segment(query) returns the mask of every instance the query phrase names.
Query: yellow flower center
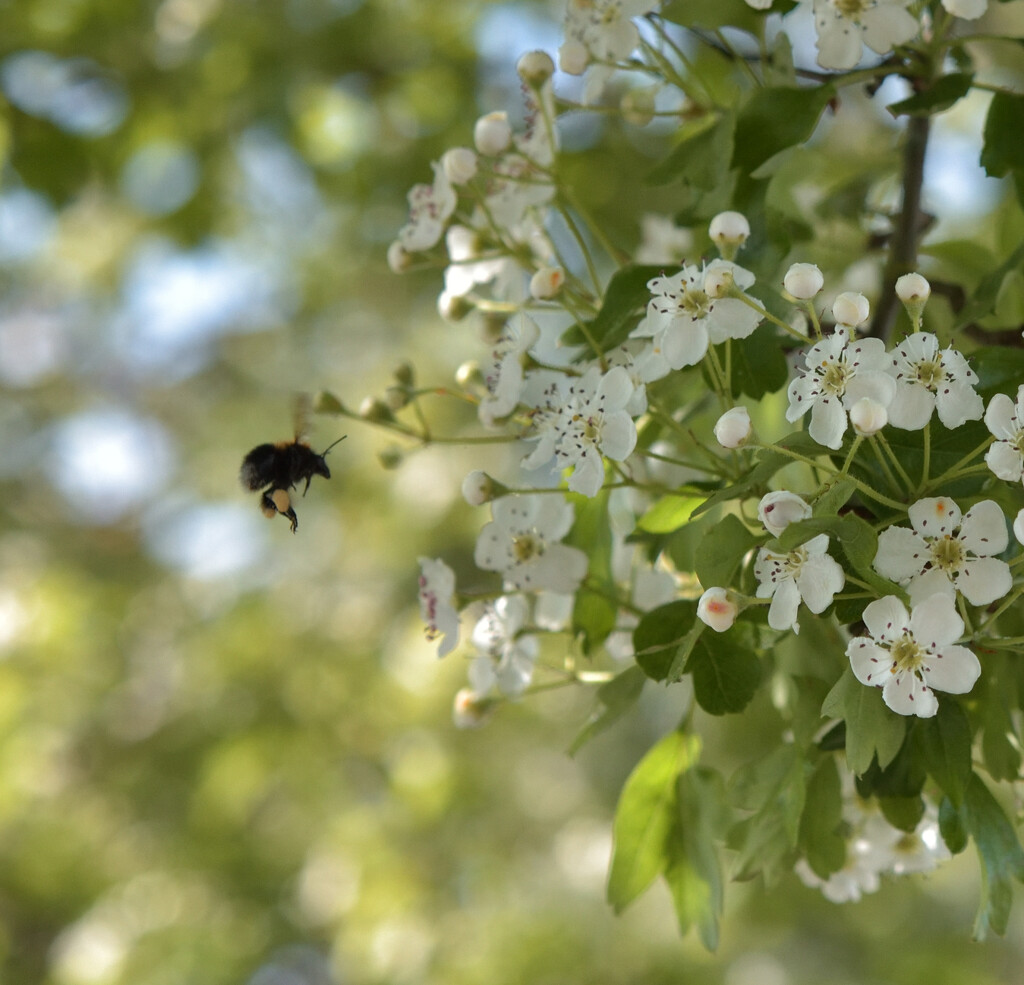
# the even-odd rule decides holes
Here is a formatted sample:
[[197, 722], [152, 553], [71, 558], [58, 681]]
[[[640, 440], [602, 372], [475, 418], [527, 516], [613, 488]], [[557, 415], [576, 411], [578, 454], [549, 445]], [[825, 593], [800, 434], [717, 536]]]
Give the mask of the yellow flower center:
[[679, 304], [680, 310], [696, 320], [706, 317], [709, 311], [709, 299], [706, 293], [700, 288], [689, 288], [683, 293]]
[[909, 633], [905, 633], [891, 647], [890, 652], [893, 662], [892, 672], [900, 671], [916, 672], [922, 664], [925, 651], [920, 647]]
[[919, 362], [916, 367], [918, 381], [927, 388], [934, 391], [946, 378], [946, 374], [939, 359]]
[[525, 562], [544, 553], [544, 544], [542, 540], [531, 533], [523, 533], [512, 538], [512, 549], [517, 563]]
[[859, 20], [860, 15], [868, 9], [874, 6], [874, 0], [832, 0], [834, 7], [843, 17], [853, 20]]
[[831, 362], [824, 365], [824, 372], [822, 376], [822, 387], [837, 396], [842, 396], [845, 391], [845, 385], [847, 378], [847, 372], [844, 366], [838, 362]]
[[964, 552], [962, 544], [958, 539], [948, 536], [944, 536], [931, 542], [930, 547], [933, 564], [937, 567], [947, 572], [958, 571], [964, 559]]

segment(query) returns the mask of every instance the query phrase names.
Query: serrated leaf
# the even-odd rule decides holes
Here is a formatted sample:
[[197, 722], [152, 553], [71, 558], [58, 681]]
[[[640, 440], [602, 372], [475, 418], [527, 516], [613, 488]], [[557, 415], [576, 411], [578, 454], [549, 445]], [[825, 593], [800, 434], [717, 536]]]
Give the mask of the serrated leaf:
[[676, 790], [679, 776], [696, 764], [701, 745], [697, 737], [676, 731], [665, 736], [639, 762], [627, 780], [617, 805], [613, 828], [613, 853], [607, 891], [609, 901], [618, 913], [643, 892], [664, 869], [666, 864], [666, 840], [676, 821], [678, 807]]
[[698, 639], [686, 664], [685, 671], [692, 674], [695, 698], [702, 709], [713, 715], [741, 712], [754, 696], [763, 676], [763, 668], [757, 656], [743, 646], [737, 632], [731, 630], [725, 633], [706, 632]]
[[665, 681], [676, 660], [676, 655], [681, 647], [693, 648], [688, 639], [704, 625], [696, 618], [696, 603], [686, 600], [677, 600], [645, 613], [633, 633], [634, 652], [637, 663], [646, 675], [653, 680]]
[[729, 514], [718, 523], [710, 528], [700, 542], [695, 559], [695, 572], [703, 587], [729, 587], [745, 554], [759, 542], [736, 515]]
[[973, 838], [981, 860], [982, 896], [974, 927], [975, 939], [983, 940], [990, 929], [999, 934], [1005, 933], [1012, 902], [1013, 892], [1011, 879], [1024, 880], [1024, 855], [1014, 829], [1001, 806], [978, 776], [972, 773], [960, 811], [965, 830]]
[[822, 707], [822, 716], [830, 718], [842, 718], [846, 725], [846, 753], [848, 766], [857, 776], [867, 772], [876, 756], [879, 764], [883, 769], [893, 761], [903, 744], [906, 728], [905, 719], [888, 709], [882, 699], [881, 689], [864, 686], [856, 678], [848, 667], [827, 696]]
[[816, 874], [823, 879], [842, 868], [846, 860], [846, 844], [840, 830], [842, 819], [842, 801], [840, 781], [834, 757], [829, 756], [822, 759], [807, 782], [805, 803], [799, 826], [799, 843], [808, 862]]
[[731, 114], [724, 114], [716, 118], [710, 116], [681, 129], [679, 141], [663, 161], [650, 171], [645, 179], [650, 184], [680, 183], [685, 186], [705, 192], [711, 192], [723, 179], [724, 163], [732, 157], [734, 120]]
[[574, 755], [584, 744], [603, 732], [620, 720], [636, 703], [642, 692], [647, 677], [637, 665], [626, 669], [597, 689], [596, 696], [600, 706], [569, 747], [569, 756]]
[[994, 94], [990, 102], [983, 133], [983, 146], [980, 161], [989, 176], [1001, 177], [1012, 171], [1024, 171], [1024, 143], [1020, 138], [1020, 122], [1024, 117], [1024, 95], [1003, 90]]
[[749, 174], [774, 155], [792, 146], [805, 143], [812, 135], [824, 110], [835, 94], [834, 86], [826, 85], [799, 88], [781, 87], [763, 87], [754, 89], [740, 110], [736, 121], [734, 150], [731, 166]]
[[637, 526], [646, 532], [660, 534], [673, 532], [688, 523], [695, 510], [705, 501], [706, 496], [699, 496], [670, 494], [662, 497], [651, 506], [637, 521]]
[[[570, 327], [562, 336], [562, 344], [573, 346], [586, 346], [591, 356], [598, 356], [622, 343], [639, 322], [651, 297], [647, 284], [649, 280], [660, 275], [663, 271], [662, 266], [644, 265], [632, 265], [620, 269], [613, 274], [606, 289], [599, 312], [586, 326], [586, 332], [578, 326]], [[594, 349], [595, 345], [599, 348], [599, 352]]]
[[887, 109], [895, 118], [902, 115], [915, 116], [930, 116], [948, 109], [966, 95], [970, 90], [973, 80], [973, 73], [951, 73], [940, 77], [927, 87], [908, 98], [888, 105]]
[[919, 735], [928, 772], [954, 806], [959, 808], [971, 775], [971, 760], [972, 738], [970, 724], [961, 706], [954, 700], [943, 697], [940, 701], [937, 715], [920, 723]]

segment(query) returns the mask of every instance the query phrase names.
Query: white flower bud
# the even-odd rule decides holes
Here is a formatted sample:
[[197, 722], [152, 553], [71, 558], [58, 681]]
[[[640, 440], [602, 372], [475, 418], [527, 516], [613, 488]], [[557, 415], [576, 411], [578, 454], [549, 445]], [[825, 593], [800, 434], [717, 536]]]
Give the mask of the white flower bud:
[[463, 297], [453, 294], [443, 289], [438, 297], [437, 308], [440, 315], [447, 322], [453, 323], [463, 320], [474, 308], [473, 303]]
[[1024, 508], [1018, 512], [1018, 513], [1013, 523], [1013, 531], [1016, 538], [1023, 546], [1024, 544]]
[[475, 389], [485, 385], [485, 379], [482, 371], [479, 365], [476, 361], [468, 361], [461, 364], [457, 369], [454, 377], [457, 384], [466, 389]]
[[727, 631], [734, 623], [739, 611], [738, 605], [730, 599], [727, 589], [720, 587], [712, 587], [705, 591], [698, 602], [697, 611], [697, 617], [709, 627], [719, 633]]
[[849, 411], [850, 420], [857, 434], [865, 436], [870, 436], [881, 430], [888, 422], [888, 413], [886, 407], [880, 403], [868, 397], [864, 397], [856, 401]]
[[477, 172], [477, 158], [475, 152], [468, 148], [458, 147], [447, 150], [442, 156], [441, 165], [446, 177], [452, 185], [462, 185], [467, 183], [475, 177]]
[[833, 306], [833, 315], [837, 324], [849, 327], [855, 327], [863, 323], [868, 318], [870, 307], [867, 298], [862, 294], [854, 292], [844, 292], [837, 297]]
[[758, 516], [765, 527], [773, 536], [778, 537], [790, 523], [810, 518], [812, 511], [810, 506], [798, 495], [787, 491], [777, 491], [766, 494], [760, 501], [758, 507]]
[[743, 445], [749, 437], [752, 429], [749, 414], [745, 406], [737, 406], [724, 413], [718, 420], [714, 427], [714, 433], [719, 444], [728, 449], [734, 449]]
[[895, 287], [898, 298], [905, 304], [925, 301], [929, 298], [931, 290], [928, 280], [918, 273], [908, 273], [898, 278]]
[[530, 281], [529, 288], [531, 296], [537, 300], [548, 300], [557, 295], [565, 281], [565, 271], [559, 266], [549, 267], [545, 266], [534, 273]]
[[387, 260], [389, 267], [393, 273], [400, 274], [408, 270], [412, 265], [413, 261], [411, 256], [405, 249], [401, 242], [397, 240], [389, 245], [387, 252]]
[[569, 39], [559, 48], [559, 68], [568, 74], [578, 76], [583, 74], [590, 61], [590, 54], [587, 48], [580, 41]]
[[538, 88], [550, 79], [556, 69], [552, 57], [543, 51], [537, 50], [524, 54], [517, 63], [517, 72], [524, 83], [532, 88]]
[[730, 265], [716, 261], [706, 270], [703, 286], [705, 294], [712, 299], [722, 298], [728, 295], [734, 284], [734, 276]]
[[493, 711], [495, 701], [477, 695], [471, 688], [464, 688], [459, 690], [455, 696], [453, 704], [453, 720], [456, 727], [460, 729], [476, 728], [484, 724], [488, 719]]
[[816, 296], [823, 286], [824, 279], [817, 265], [809, 263], [793, 263], [785, 275], [784, 280], [784, 289], [794, 298], [800, 300], [809, 300]]
[[655, 100], [657, 92], [657, 87], [632, 88], [624, 94], [620, 101], [620, 110], [625, 121], [636, 126], [645, 126], [652, 121], [656, 109]]
[[505, 111], [495, 111], [479, 118], [476, 122], [474, 129], [474, 144], [478, 152], [486, 156], [496, 156], [501, 154], [509, 147], [512, 137], [512, 131]]
[[709, 228], [709, 234], [723, 255], [729, 260], [745, 242], [751, 233], [749, 223], [745, 216], [735, 211], [726, 211], [716, 215], [711, 221]]
[[474, 470], [466, 476], [462, 484], [462, 494], [467, 503], [472, 506], [479, 506], [498, 498], [508, 491], [506, 487], [481, 470]]

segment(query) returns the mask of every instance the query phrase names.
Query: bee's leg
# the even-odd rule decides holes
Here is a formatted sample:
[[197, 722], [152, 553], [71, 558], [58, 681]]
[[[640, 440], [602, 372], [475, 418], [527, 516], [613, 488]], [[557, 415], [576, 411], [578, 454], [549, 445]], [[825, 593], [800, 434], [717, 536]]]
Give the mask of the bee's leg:
[[278, 513], [285, 516], [290, 522], [292, 533], [296, 532], [298, 524], [297, 516], [292, 507], [289, 494], [285, 489], [273, 488], [265, 491], [261, 499], [261, 506], [265, 516], [272, 517]]
[[307, 476], [305, 486], [302, 495], [305, 496], [310, 486], [312, 476]]

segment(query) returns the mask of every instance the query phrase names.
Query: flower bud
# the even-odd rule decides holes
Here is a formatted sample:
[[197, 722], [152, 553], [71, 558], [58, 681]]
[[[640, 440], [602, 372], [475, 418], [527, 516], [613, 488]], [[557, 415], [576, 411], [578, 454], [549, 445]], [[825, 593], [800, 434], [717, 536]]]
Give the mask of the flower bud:
[[878, 433], [888, 422], [888, 413], [886, 407], [880, 403], [868, 397], [864, 397], [856, 401], [849, 411], [849, 418], [857, 434], [868, 436]]
[[493, 479], [490, 475], [480, 470], [474, 470], [465, 477], [462, 486], [462, 494], [467, 503], [472, 506], [479, 506], [498, 498], [507, 493], [507, 487]]
[[810, 518], [812, 513], [811, 507], [799, 496], [789, 491], [776, 491], [766, 494], [760, 501], [758, 507], [758, 516], [765, 527], [773, 536], [778, 537], [790, 523]]
[[386, 388], [385, 393], [385, 402], [392, 411], [398, 411], [409, 405], [411, 398], [407, 387], [399, 385], [391, 385]]
[[386, 403], [377, 397], [368, 396], [361, 403], [358, 411], [359, 417], [373, 423], [384, 423], [393, 421], [393, 413]]
[[502, 153], [509, 147], [512, 137], [512, 131], [508, 119], [507, 113], [503, 111], [495, 111], [480, 117], [476, 122], [474, 129], [474, 144], [478, 152], [486, 156], [496, 156]]
[[737, 406], [724, 413], [718, 420], [714, 427], [714, 433], [717, 440], [724, 448], [734, 449], [744, 445], [752, 432], [751, 421], [746, 406]]
[[1024, 545], [1024, 508], [1018, 512], [1018, 513], [1013, 523], [1013, 531], [1018, 542]]
[[903, 304], [912, 323], [915, 331], [920, 329], [922, 313], [931, 291], [929, 282], [921, 275], [917, 273], [908, 273], [897, 279], [895, 289], [898, 297]]
[[468, 361], [461, 364], [456, 371], [455, 376], [455, 380], [458, 385], [466, 389], [474, 389], [485, 385], [485, 379], [479, 364], [475, 361]]
[[383, 468], [387, 470], [393, 470], [399, 467], [402, 463], [404, 459], [404, 450], [398, 445], [393, 444], [385, 447], [377, 452], [377, 458]]
[[531, 296], [537, 300], [548, 300], [557, 295], [565, 281], [565, 273], [563, 269], [557, 266], [551, 267], [545, 266], [534, 273], [530, 281], [529, 288]]
[[784, 288], [792, 297], [798, 300], [809, 300], [816, 296], [823, 286], [824, 279], [817, 265], [809, 263], [793, 263], [784, 277]]
[[475, 177], [477, 172], [477, 158], [475, 152], [469, 148], [460, 147], [447, 150], [441, 158], [441, 165], [445, 175], [452, 185], [462, 185], [467, 183]]
[[697, 611], [697, 617], [709, 627], [719, 633], [727, 631], [734, 623], [739, 611], [738, 605], [730, 599], [727, 589], [720, 587], [712, 587], [705, 591], [698, 602]]
[[415, 381], [415, 373], [414, 368], [410, 362], [404, 360], [397, 364], [392, 371], [392, 375], [396, 382], [403, 386], [410, 387], [414, 385]]
[[312, 403], [312, 409], [314, 414], [336, 414], [345, 413], [346, 409], [341, 401], [330, 392], [321, 390], [315, 394]]
[[749, 223], [745, 216], [738, 212], [732, 211], [725, 211], [714, 216], [709, 227], [709, 234], [712, 240], [718, 247], [720, 252], [725, 259], [732, 259], [750, 235], [750, 228]]
[[569, 39], [559, 48], [559, 68], [568, 74], [578, 76], [583, 74], [590, 61], [590, 54], [587, 48], [579, 40]]
[[870, 307], [867, 298], [862, 294], [854, 292], [844, 292], [837, 296], [833, 306], [833, 315], [838, 325], [853, 328], [863, 323], [868, 318]]
[[387, 252], [387, 259], [388, 265], [392, 272], [398, 274], [406, 272], [413, 265], [413, 260], [411, 256], [397, 239], [389, 245]]
[[474, 303], [463, 296], [453, 294], [446, 290], [442, 290], [438, 297], [437, 308], [439, 314], [443, 320], [452, 323], [461, 321], [474, 310]]
[[480, 727], [488, 720], [495, 707], [495, 701], [478, 695], [471, 688], [463, 688], [458, 691], [453, 701], [453, 720], [456, 727], [460, 729], [466, 729]]
[[522, 55], [517, 64], [517, 72], [524, 83], [531, 88], [535, 89], [539, 88], [550, 79], [556, 69], [551, 57], [545, 51], [536, 50]]

